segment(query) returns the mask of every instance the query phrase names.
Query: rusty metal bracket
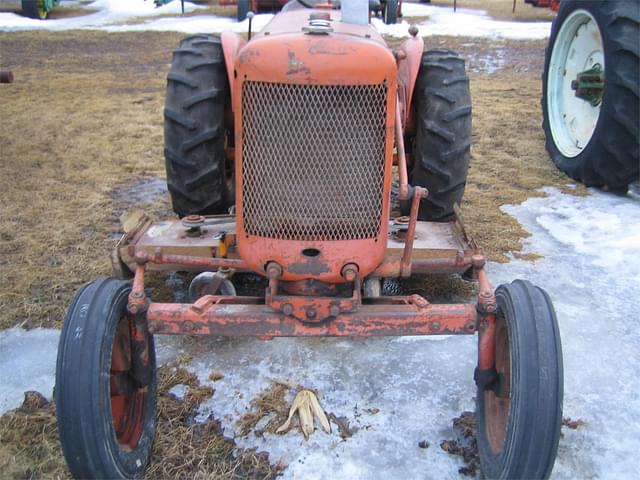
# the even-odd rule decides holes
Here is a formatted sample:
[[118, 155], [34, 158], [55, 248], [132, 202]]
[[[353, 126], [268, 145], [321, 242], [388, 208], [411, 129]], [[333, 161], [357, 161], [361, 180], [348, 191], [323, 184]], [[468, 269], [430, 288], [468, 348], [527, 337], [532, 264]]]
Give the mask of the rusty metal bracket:
[[414, 195], [411, 206], [407, 231], [405, 241], [405, 245], [401, 262], [401, 268], [400, 273], [402, 277], [408, 277], [411, 276], [413, 244], [414, 238], [420, 203], [421, 199], [426, 198], [428, 194], [427, 189], [420, 187], [414, 187]]
[[177, 304], [151, 303], [147, 315], [150, 332], [165, 334], [217, 335], [228, 336], [252, 336], [265, 339], [290, 336], [330, 336], [353, 337], [416, 335], [475, 334], [478, 315], [474, 304], [453, 304], [449, 305], [431, 304], [421, 297], [414, 295], [407, 297], [381, 297], [367, 300], [355, 313], [344, 313], [320, 323], [303, 322], [290, 315], [275, 311], [265, 304], [263, 299], [252, 297], [238, 297], [204, 296], [194, 304]]
[[478, 370], [485, 371], [495, 368], [495, 340], [496, 318], [497, 307], [495, 295], [493, 291], [484, 268], [484, 257], [478, 255], [474, 257], [474, 276], [479, 280], [479, 291], [476, 309], [478, 313], [478, 325], [477, 327], [479, 335], [478, 346]]

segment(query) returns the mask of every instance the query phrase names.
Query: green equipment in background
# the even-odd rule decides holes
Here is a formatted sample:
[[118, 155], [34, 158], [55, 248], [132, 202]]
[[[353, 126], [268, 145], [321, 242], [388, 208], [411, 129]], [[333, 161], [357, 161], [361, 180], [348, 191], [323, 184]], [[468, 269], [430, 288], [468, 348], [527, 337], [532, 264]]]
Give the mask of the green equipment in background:
[[32, 18], [45, 20], [49, 14], [53, 7], [59, 4], [60, 0], [22, 0], [22, 11], [25, 16]]

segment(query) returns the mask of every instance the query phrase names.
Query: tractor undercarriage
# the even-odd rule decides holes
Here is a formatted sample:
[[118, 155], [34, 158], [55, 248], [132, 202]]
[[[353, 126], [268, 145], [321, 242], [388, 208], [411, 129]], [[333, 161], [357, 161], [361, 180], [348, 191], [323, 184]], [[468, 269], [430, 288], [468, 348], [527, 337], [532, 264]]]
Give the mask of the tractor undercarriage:
[[[479, 370], [488, 369], [494, 364], [492, 348], [496, 306], [494, 293], [484, 269], [485, 259], [474, 241], [467, 236], [460, 220], [444, 223], [417, 221], [415, 212], [409, 217], [398, 217], [391, 224], [384, 260], [369, 278], [360, 281], [355, 271], [343, 271], [345, 279], [344, 288], [337, 292], [323, 282], [281, 280], [281, 270], [275, 265], [266, 265], [266, 275], [269, 281], [264, 296], [240, 296], [219, 294], [218, 289], [232, 274], [251, 271], [235, 250], [235, 219], [234, 215], [204, 216], [154, 223], [141, 211], [135, 211], [124, 220], [125, 233], [113, 253], [114, 268], [134, 274], [132, 290], [129, 295], [127, 309], [131, 315], [144, 317], [152, 334], [218, 335], [223, 336], [253, 336], [263, 339], [296, 336], [328, 336], [347, 337], [472, 334], [479, 332]], [[477, 303], [461, 304], [433, 304], [420, 295], [398, 296], [381, 296], [375, 284], [382, 278], [405, 277], [415, 274], [466, 274], [479, 282]], [[150, 301], [145, 292], [145, 275], [147, 271], [219, 272], [208, 277], [203, 292], [213, 292], [193, 299], [193, 303], [158, 303]]]

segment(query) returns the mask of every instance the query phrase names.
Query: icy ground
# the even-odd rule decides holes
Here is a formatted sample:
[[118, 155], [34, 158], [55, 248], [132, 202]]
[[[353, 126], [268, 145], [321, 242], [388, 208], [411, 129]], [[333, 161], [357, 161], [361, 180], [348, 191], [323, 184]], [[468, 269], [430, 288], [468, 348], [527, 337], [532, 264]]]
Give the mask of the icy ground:
[[[185, 17], [175, 16], [181, 11], [180, 2], [175, 1], [155, 9], [152, 0], [98, 0], [89, 3], [76, 0], [63, 0], [58, 8], [71, 7], [81, 7], [98, 11], [81, 16], [42, 21], [28, 18], [12, 13], [0, 13], [0, 31], [26, 30], [35, 29], [58, 30], [81, 29], [101, 29], [113, 32], [124, 31], [179, 31], [187, 33], [219, 33], [225, 31], [245, 32], [248, 28], [248, 20], [239, 23], [233, 18], [208, 15], [201, 15]], [[551, 22], [518, 22], [498, 21], [488, 16], [484, 10], [460, 9], [454, 13], [453, 8], [424, 5], [417, 3], [403, 3], [403, 13], [405, 18], [409, 18], [418, 25], [421, 36], [444, 35], [493, 38], [503, 38], [520, 40], [529, 39], [541, 39], [549, 36]], [[408, 37], [409, 24], [406, 20], [394, 25], [385, 25], [379, 18], [373, 18], [372, 23], [383, 34], [398, 37]], [[261, 14], [255, 16], [252, 28], [257, 31], [264, 27], [274, 15], [268, 14]], [[192, 12], [202, 7], [190, 2], [185, 2], [185, 12]], [[145, 21], [145, 17], [154, 17]]]
[[[212, 384], [216, 394], [201, 408], [202, 419], [211, 413], [221, 420], [227, 435], [235, 435], [235, 424], [255, 397], [275, 379], [318, 389], [325, 410], [347, 418], [359, 431], [343, 442], [336, 431], [329, 435], [317, 430], [307, 443], [297, 431], [278, 436], [236, 438], [237, 444], [269, 452], [273, 461], [280, 459], [289, 465], [284, 478], [438, 478], [460, 479], [458, 458], [449, 456], [438, 447], [442, 439], [450, 438], [451, 419], [464, 410], [473, 410], [475, 393], [472, 378], [476, 352], [475, 337], [401, 338], [352, 341], [336, 339], [283, 339], [266, 342], [249, 339], [206, 339], [184, 346], [181, 338], [158, 338], [158, 358], [164, 363], [186, 349], [195, 359], [191, 367], [205, 384], [212, 369], [222, 372], [225, 378]], [[516, 260], [506, 264], [489, 264], [489, 273], [494, 285], [525, 277], [549, 291], [557, 311], [563, 343], [565, 371], [564, 415], [588, 423], [576, 431], [564, 429], [553, 478], [632, 478], [637, 474], [636, 456], [640, 448], [640, 405], [638, 373], [640, 369], [638, 322], [640, 318], [640, 192], [637, 184], [626, 198], [596, 191], [583, 198], [546, 189], [547, 197], [530, 199], [520, 205], [504, 206], [505, 211], [515, 216], [532, 235], [525, 242], [525, 251], [545, 256], [536, 262]], [[24, 390], [36, 389], [51, 397], [58, 331], [12, 329], [0, 333], [0, 411], [19, 406]], [[417, 448], [421, 439], [431, 443], [428, 449]]]

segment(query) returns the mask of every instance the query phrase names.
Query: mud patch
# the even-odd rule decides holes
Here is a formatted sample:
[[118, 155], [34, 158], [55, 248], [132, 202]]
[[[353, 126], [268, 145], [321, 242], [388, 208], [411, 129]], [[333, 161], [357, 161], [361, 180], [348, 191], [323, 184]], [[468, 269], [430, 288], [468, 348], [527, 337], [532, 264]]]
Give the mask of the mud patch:
[[164, 196], [168, 193], [166, 181], [164, 178], [140, 178], [120, 184], [110, 192], [110, 196], [113, 201], [116, 212], [119, 215], [129, 208], [156, 201]]
[[452, 455], [460, 456], [465, 463], [464, 467], [459, 468], [459, 473], [465, 476], [471, 477], [475, 477], [480, 470], [480, 461], [478, 451], [476, 436], [476, 430], [477, 426], [475, 416], [473, 412], [465, 411], [458, 417], [454, 418], [452, 422], [454, 439], [448, 440], [443, 440], [440, 445], [441, 449]]
[[328, 419], [338, 427], [338, 431], [340, 436], [343, 440], [346, 440], [354, 435], [359, 429], [359, 428], [355, 426], [351, 426], [349, 419], [345, 416], [341, 416], [339, 417], [332, 413], [328, 413]]
[[576, 430], [583, 427], [587, 425], [587, 422], [581, 419], [579, 419], [573, 420], [572, 418], [568, 417], [564, 417], [562, 420], [562, 426], [566, 427], [572, 430]]

